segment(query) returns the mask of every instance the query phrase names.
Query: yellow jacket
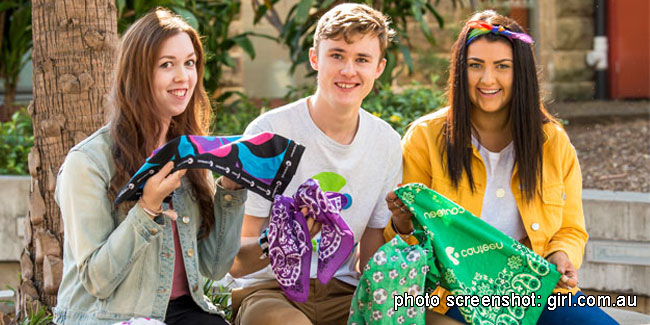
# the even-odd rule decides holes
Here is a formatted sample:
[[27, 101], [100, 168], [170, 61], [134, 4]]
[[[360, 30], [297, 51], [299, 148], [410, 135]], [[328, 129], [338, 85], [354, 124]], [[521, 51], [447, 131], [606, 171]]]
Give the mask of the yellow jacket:
[[[517, 204], [528, 238], [526, 245], [539, 255], [546, 257], [557, 251], [564, 251], [576, 269], [580, 268], [588, 236], [585, 227], [581, 196], [582, 182], [580, 169], [575, 150], [561, 126], [551, 122], [544, 125], [543, 163], [542, 196], [536, 195], [530, 202], [525, 202], [519, 186], [518, 167], [516, 163], [511, 178], [511, 189]], [[487, 178], [485, 166], [477, 149], [473, 148], [472, 170], [476, 191], [472, 193], [467, 177], [464, 173], [457, 189], [453, 187], [443, 168], [441, 157], [441, 151], [443, 138], [441, 132], [447, 115], [448, 107], [427, 115], [413, 122], [402, 141], [402, 147], [404, 163], [403, 183], [422, 183], [465, 208], [476, 216], [480, 216]], [[383, 232], [387, 241], [393, 238], [396, 234], [390, 222]], [[554, 292], [575, 292], [579, 289], [575, 288], [571, 290], [558, 289]], [[447, 308], [441, 304], [436, 310], [445, 313]], [[418, 243], [413, 236], [406, 240], [410, 244]]]

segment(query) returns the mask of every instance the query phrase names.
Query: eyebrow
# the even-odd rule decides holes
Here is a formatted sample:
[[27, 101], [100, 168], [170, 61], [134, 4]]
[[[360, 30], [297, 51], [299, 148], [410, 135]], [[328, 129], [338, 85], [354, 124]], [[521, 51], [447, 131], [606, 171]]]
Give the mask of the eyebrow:
[[[497, 63], [510, 62], [514, 62], [512, 61], [514, 60], [505, 58], [506, 59], [502, 59], [495, 61], [493, 62], [497, 64], [499, 64]], [[484, 63], [485, 61], [481, 59], [474, 57], [469, 57], [468, 60], [473, 60], [477, 61], [481, 63]]]
[[[327, 52], [332, 52], [343, 53], [347, 52], [344, 49], [340, 48], [332, 48]], [[357, 56], [365, 58], [371, 58], [371, 55], [367, 53], [365, 53], [361, 52], [363, 53], [358, 53]]]
[[[159, 58], [159, 60], [166, 59], [176, 59], [176, 57], [171, 55], [164, 55]], [[195, 52], [194, 52], [190, 53], [190, 54], [185, 57], [187, 58], [191, 58], [189, 57], [195, 56]]]

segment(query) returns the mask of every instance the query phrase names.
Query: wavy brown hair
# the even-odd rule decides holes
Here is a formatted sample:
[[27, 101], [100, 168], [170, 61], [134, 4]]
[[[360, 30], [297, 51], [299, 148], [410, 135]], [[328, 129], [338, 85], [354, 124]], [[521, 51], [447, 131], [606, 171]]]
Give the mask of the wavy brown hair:
[[[164, 128], [163, 123], [154, 104], [154, 97], [152, 87], [154, 70], [163, 42], [178, 33], [187, 33], [191, 40], [196, 56], [197, 79], [194, 91], [184, 112], [172, 118], [166, 136], [167, 141], [184, 134], [203, 135], [208, 133], [211, 108], [203, 84], [204, 66], [205, 62], [203, 49], [198, 33], [181, 18], [164, 8], [157, 8], [135, 22], [123, 35], [120, 46], [115, 82], [110, 98], [111, 105], [110, 132], [113, 141], [112, 156], [116, 171], [111, 181], [109, 192], [113, 199], [119, 190], [139, 168], [150, 154], [157, 146], [160, 134]], [[201, 217], [201, 238], [206, 237], [214, 226], [213, 203], [214, 188], [211, 176], [205, 169], [191, 169], [185, 174], [190, 183], [193, 198], [198, 200]]]
[[389, 43], [393, 39], [396, 33], [390, 26], [390, 21], [389, 17], [378, 11], [364, 4], [350, 3], [344, 3], [338, 5], [331, 9], [320, 18], [315, 29], [313, 47], [318, 50], [320, 42], [325, 39], [341, 40], [341, 38], [349, 44], [352, 43], [352, 38], [358, 35], [369, 35], [376, 36], [379, 41], [380, 51], [382, 58]]
[[[534, 196], [537, 188], [542, 188], [542, 149], [544, 141], [543, 124], [554, 120], [547, 112], [541, 103], [534, 53], [531, 45], [518, 40], [510, 40], [504, 36], [487, 33], [476, 38], [483, 38], [490, 42], [504, 42], [510, 45], [513, 51], [513, 86], [509, 112], [511, 121], [511, 128], [515, 157], [515, 162], [518, 166], [520, 185], [526, 201], [530, 201]], [[475, 188], [471, 167], [472, 152], [471, 139], [471, 124], [470, 115], [471, 103], [469, 95], [467, 69], [467, 41], [470, 28], [465, 24], [455, 43], [453, 49], [449, 82], [449, 102], [451, 107], [445, 123], [443, 154], [443, 162], [454, 186], [458, 187], [464, 170], [467, 176], [472, 192]], [[490, 9], [473, 15], [468, 21], [482, 20], [494, 25], [499, 25], [513, 32], [524, 32], [523, 28], [514, 20], [500, 15]]]

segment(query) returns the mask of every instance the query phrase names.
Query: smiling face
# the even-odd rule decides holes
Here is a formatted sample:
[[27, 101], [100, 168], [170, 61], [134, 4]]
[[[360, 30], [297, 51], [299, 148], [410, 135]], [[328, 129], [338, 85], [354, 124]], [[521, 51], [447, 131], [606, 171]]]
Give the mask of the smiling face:
[[467, 65], [468, 89], [470, 100], [472, 104], [472, 111], [480, 110], [485, 113], [494, 113], [509, 109], [512, 97], [513, 71], [513, 53], [511, 45], [506, 41], [495, 41], [491, 42], [483, 38], [474, 41], [470, 44], [467, 50]]
[[196, 56], [192, 42], [188, 34], [184, 32], [182, 32], [170, 37], [163, 42], [159, 52], [153, 74], [153, 94], [154, 102], [163, 121], [169, 121], [173, 117], [178, 115], [184, 112], [193, 94], [197, 79], [197, 71], [195, 66], [196, 60]]
[[384, 69], [386, 60], [382, 58], [378, 38], [370, 34], [364, 35], [360, 34], [353, 37], [352, 42], [348, 44], [344, 39], [322, 39], [318, 46], [318, 52], [313, 47], [309, 52], [311, 66], [318, 71], [318, 85], [317, 96], [331, 108], [344, 109], [358, 109], [364, 99], [372, 89], [375, 80], [380, 76]]

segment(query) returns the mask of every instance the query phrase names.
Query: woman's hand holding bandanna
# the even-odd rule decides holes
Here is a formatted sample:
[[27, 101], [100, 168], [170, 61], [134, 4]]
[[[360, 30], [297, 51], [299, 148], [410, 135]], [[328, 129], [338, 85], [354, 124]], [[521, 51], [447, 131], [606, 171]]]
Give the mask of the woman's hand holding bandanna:
[[[183, 169], [170, 174], [170, 171], [174, 168], [174, 163], [170, 161], [159, 171], [150, 177], [146, 183], [143, 190], [143, 194], [140, 200], [140, 204], [147, 213], [146, 214], [153, 219], [158, 214], [162, 212], [162, 203], [165, 198], [181, 185], [181, 179], [185, 174], [187, 170]], [[149, 211], [157, 212], [152, 215]]]

